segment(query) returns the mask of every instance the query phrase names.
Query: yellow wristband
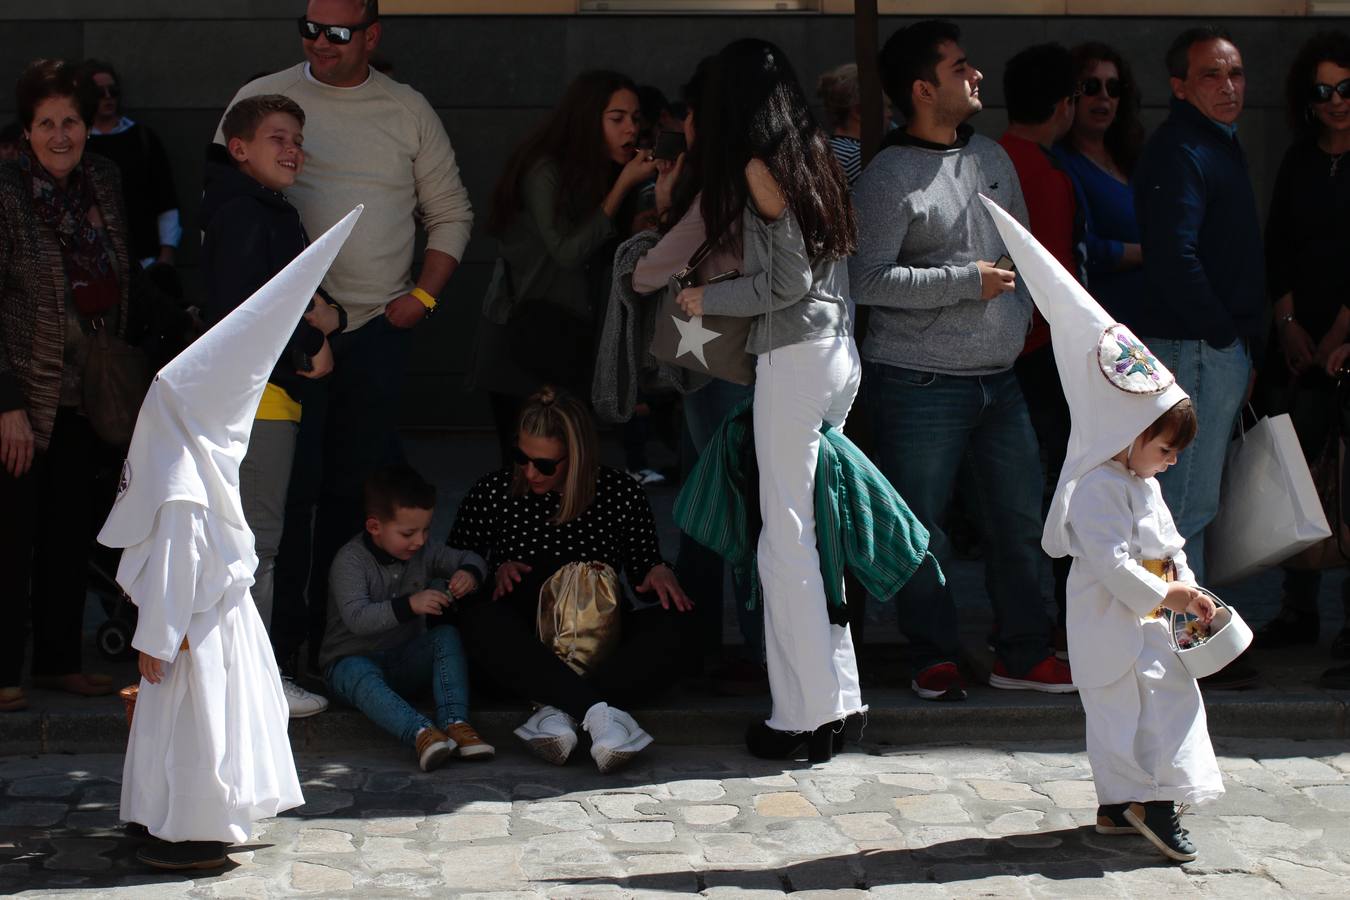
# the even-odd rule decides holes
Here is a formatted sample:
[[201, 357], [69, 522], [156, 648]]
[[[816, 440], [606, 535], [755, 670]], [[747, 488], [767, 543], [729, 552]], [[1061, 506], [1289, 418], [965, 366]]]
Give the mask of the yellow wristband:
[[408, 293], [421, 302], [428, 311], [434, 310], [438, 302], [436, 298], [420, 287], [416, 287]]

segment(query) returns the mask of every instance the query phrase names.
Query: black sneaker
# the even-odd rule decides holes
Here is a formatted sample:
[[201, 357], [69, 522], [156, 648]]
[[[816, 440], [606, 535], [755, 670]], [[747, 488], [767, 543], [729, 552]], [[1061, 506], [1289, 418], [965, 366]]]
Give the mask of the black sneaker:
[[1320, 620], [1318, 615], [1295, 612], [1286, 607], [1281, 609], [1276, 617], [1257, 630], [1254, 636], [1253, 645], [1261, 650], [1274, 649], [1302, 645], [1313, 645], [1318, 643]]
[[1350, 690], [1350, 664], [1325, 670], [1319, 678], [1319, 686], [1325, 689], [1336, 690]]
[[187, 841], [171, 842], [158, 839], [154, 840], [136, 852], [136, 858], [141, 862], [154, 868], [166, 870], [211, 869], [223, 867], [228, 861], [225, 851], [226, 843], [217, 841]]
[[1128, 804], [1115, 804], [1099, 805], [1097, 812], [1095, 827], [1096, 833], [1106, 835], [1130, 835], [1137, 834], [1137, 829], [1125, 818], [1124, 813]]
[[1153, 801], [1129, 804], [1122, 815], [1141, 834], [1169, 859], [1180, 862], [1193, 861], [1198, 855], [1187, 831], [1180, 826], [1181, 814], [1171, 801]]

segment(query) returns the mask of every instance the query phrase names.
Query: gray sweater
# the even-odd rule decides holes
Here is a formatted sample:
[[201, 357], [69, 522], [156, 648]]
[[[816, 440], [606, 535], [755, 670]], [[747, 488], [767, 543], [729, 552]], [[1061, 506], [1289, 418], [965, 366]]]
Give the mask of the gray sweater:
[[748, 201], [742, 217], [743, 260], [741, 277], [706, 286], [703, 297], [704, 314], [754, 318], [747, 341], [747, 351], [756, 355], [795, 344], [852, 333], [847, 298], [849, 290], [848, 271], [845, 260], [823, 260], [811, 263], [799, 225], [789, 209], [774, 221], [764, 221]]
[[424, 616], [412, 612], [409, 602], [412, 595], [429, 587], [433, 579], [447, 579], [460, 569], [468, 570], [482, 585], [487, 573], [487, 563], [476, 553], [443, 545], [426, 544], [409, 560], [401, 561], [382, 550], [363, 532], [347, 542], [336, 554], [330, 570], [327, 624], [320, 655], [320, 669], [326, 671], [331, 664], [344, 657], [371, 653], [396, 647], [418, 636], [425, 628]]
[[949, 149], [910, 139], [880, 151], [855, 184], [853, 197], [859, 223], [859, 249], [848, 265], [854, 301], [874, 307], [861, 353], [865, 360], [936, 373], [959, 375], [986, 375], [1008, 370], [1022, 350], [1030, 323], [1032, 302], [1020, 278], [1017, 289], [989, 301], [981, 301], [981, 278], [975, 261], [995, 262], [1007, 252], [992, 219], [978, 201], [978, 193], [986, 194], [1025, 226], [1029, 221], [1017, 174], [1009, 157], [996, 142], [972, 134]]

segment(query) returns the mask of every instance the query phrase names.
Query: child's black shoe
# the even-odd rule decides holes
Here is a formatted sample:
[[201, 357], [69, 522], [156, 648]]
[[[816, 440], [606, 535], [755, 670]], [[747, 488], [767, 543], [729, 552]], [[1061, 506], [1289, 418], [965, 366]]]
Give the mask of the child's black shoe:
[[136, 858], [142, 863], [155, 868], [167, 870], [212, 869], [225, 866], [228, 861], [225, 851], [226, 843], [217, 841], [184, 841], [172, 842], [156, 839], [137, 851]]
[[1095, 829], [1096, 833], [1106, 835], [1133, 835], [1139, 833], [1124, 816], [1128, 803], [1099, 805], [1096, 817]]
[[1195, 860], [1197, 853], [1194, 844], [1190, 841], [1188, 832], [1180, 826], [1181, 813], [1171, 801], [1154, 801], [1143, 803], [1130, 803], [1123, 816], [1141, 834], [1169, 859], [1180, 862]]

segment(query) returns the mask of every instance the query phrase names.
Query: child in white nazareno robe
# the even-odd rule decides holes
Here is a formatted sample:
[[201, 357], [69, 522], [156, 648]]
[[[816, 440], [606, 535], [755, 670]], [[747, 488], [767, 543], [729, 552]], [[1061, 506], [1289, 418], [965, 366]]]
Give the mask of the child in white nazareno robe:
[[303, 803], [287, 732], [288, 708], [267, 634], [249, 593], [256, 564], [253, 536], [243, 517], [237, 479], [255, 412], [270, 373], [321, 280], [358, 218], [359, 207], [158, 373], [141, 407], [115, 505], [98, 539], [107, 546], [125, 548], [116, 579], [139, 609], [133, 645], [140, 653], [141, 675], [123, 773], [121, 819], [143, 825], [155, 840], [138, 851], [140, 861], [165, 869], [212, 868], [225, 864], [225, 845], [249, 840], [252, 823]]
[[1171, 647], [1167, 610], [1188, 613], [1207, 623], [1214, 615], [1214, 602], [1197, 588], [1156, 477], [1195, 436], [1196, 418], [1189, 399], [1170, 373], [1126, 327], [1115, 323], [1071, 275], [1010, 216], [983, 199], [1039, 309], [1050, 325], [1056, 361], [1072, 420], [1068, 453], [1046, 521], [1041, 544], [1051, 557], [1072, 555], [1067, 616], [1070, 661], [1087, 721], [1087, 748], [1099, 801], [1096, 830], [1104, 834], [1142, 834], [1172, 861], [1194, 860], [1196, 851], [1179, 819], [1184, 807], [1218, 797], [1225, 791], [1211, 744], [1200, 690]]

